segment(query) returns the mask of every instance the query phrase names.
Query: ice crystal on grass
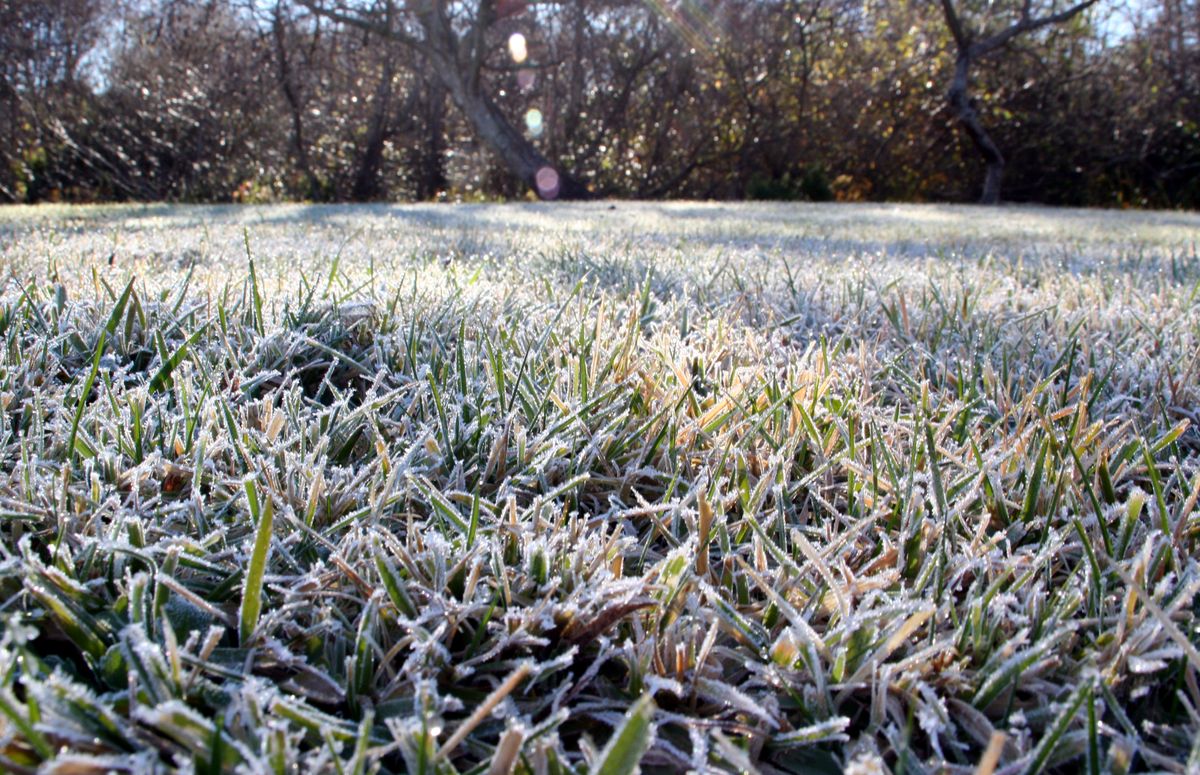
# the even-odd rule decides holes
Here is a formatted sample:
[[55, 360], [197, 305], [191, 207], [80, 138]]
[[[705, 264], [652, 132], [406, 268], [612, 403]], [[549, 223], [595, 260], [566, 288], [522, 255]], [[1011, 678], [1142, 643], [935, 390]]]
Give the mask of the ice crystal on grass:
[[635, 207], [193, 208], [0, 210], [0, 645], [0, 769], [7, 771], [619, 772], [654, 771], [868, 772], [1078, 770], [1187, 770], [1199, 761], [1200, 437], [1200, 269], [1196, 216], [1012, 209], [687, 205]]

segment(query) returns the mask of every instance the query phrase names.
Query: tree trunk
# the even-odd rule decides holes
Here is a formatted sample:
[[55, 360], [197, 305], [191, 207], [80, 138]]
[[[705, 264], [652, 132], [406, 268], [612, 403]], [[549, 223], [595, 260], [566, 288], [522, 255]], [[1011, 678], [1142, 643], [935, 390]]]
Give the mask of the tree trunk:
[[385, 142], [387, 138], [393, 88], [394, 68], [394, 54], [388, 51], [383, 64], [383, 71], [375, 93], [373, 111], [370, 118], [362, 156], [355, 174], [351, 197], [356, 202], [372, 201], [380, 198], [379, 173], [383, 160]]
[[586, 187], [552, 163], [518, 130], [511, 124], [487, 95], [473, 90], [460, 90], [447, 83], [449, 92], [480, 140], [486, 144], [519, 179], [534, 190], [540, 198], [548, 200], [574, 200], [590, 198], [590, 193]]
[[591, 198], [591, 192], [581, 183], [551, 162], [517, 129], [509, 121], [480, 87], [477, 80], [465, 78], [456, 62], [448, 61], [443, 51], [431, 52], [430, 61], [453, 101], [462, 113], [478, 139], [494, 153], [514, 175], [531, 188], [544, 200], [578, 200]]
[[418, 171], [416, 192], [418, 200], [432, 200], [447, 188], [447, 179], [445, 169], [445, 107], [446, 91], [440, 79], [435, 78], [427, 81], [425, 85], [426, 95], [425, 107], [427, 126], [425, 141], [422, 148], [417, 152], [416, 165]]
[[292, 149], [298, 166], [305, 179], [308, 190], [308, 198], [315, 200], [323, 198], [322, 186], [312, 168], [304, 135], [303, 107], [293, 79], [294, 75], [289, 56], [289, 49], [282, 14], [282, 4], [276, 3], [273, 20], [273, 33], [279, 70], [278, 76], [284, 97], [288, 105], [292, 127]]
[[308, 146], [304, 137], [304, 110], [293, 79], [292, 62], [289, 58], [288, 51], [287, 31], [283, 24], [283, 7], [280, 1], [275, 3], [275, 15], [271, 20], [271, 29], [275, 42], [275, 54], [280, 70], [278, 76], [283, 94], [283, 100], [288, 103], [288, 111], [292, 116], [292, 152], [308, 187], [308, 199], [320, 199], [320, 182], [312, 171], [312, 165], [308, 159]]
[[405, 5], [413, 13], [424, 33], [423, 37], [414, 37], [394, 26], [392, 15], [398, 8], [394, 0], [389, 0], [373, 12], [346, 12], [325, 7], [317, 0], [297, 0], [307, 9], [341, 23], [349, 24], [407, 46], [421, 55], [443, 85], [480, 142], [487, 146], [514, 175], [531, 188], [543, 199], [589, 199], [593, 196], [586, 186], [547, 159], [504, 115], [486, 93], [480, 77], [484, 63], [486, 30], [498, 18], [496, 0], [480, 0], [478, 10], [466, 31], [458, 33], [442, 0], [415, 0]]
[[980, 203], [991, 205], [998, 204], [1000, 200], [1001, 186], [1006, 161], [1000, 150], [984, 127], [969, 95], [969, 73], [973, 58], [964, 51], [957, 58], [953, 82], [948, 94], [948, 101], [960, 123], [983, 158], [986, 166], [986, 173]]

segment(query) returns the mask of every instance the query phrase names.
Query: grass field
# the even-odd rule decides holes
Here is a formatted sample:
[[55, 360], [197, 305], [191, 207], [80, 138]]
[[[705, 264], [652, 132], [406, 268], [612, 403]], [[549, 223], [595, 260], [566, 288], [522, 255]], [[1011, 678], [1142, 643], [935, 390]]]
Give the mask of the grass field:
[[887, 206], [617, 205], [570, 206], [0, 209], [0, 770], [8, 772], [530, 772], [732, 771], [878, 773], [1200, 771], [1200, 215]]

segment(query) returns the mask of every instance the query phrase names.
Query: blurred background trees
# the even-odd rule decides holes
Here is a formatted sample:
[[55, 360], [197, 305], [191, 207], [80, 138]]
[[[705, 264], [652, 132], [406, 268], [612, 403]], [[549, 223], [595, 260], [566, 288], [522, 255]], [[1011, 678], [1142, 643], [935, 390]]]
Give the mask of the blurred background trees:
[[[1075, 15], [1010, 37], [970, 63], [965, 96], [950, 94], [963, 50], [946, 13], [949, 6], [975, 43], [1001, 33], [1023, 17], [1024, 0], [276, 0], [0, 0], [0, 200], [360, 201], [582, 196], [976, 201], [984, 192], [988, 160], [962, 122], [965, 105], [1004, 156], [1002, 196], [1007, 200], [1114, 206], [1200, 206], [1200, 0], [1100, 0]], [[1075, 4], [1045, 0], [1031, 4], [1038, 19], [1060, 13]]]

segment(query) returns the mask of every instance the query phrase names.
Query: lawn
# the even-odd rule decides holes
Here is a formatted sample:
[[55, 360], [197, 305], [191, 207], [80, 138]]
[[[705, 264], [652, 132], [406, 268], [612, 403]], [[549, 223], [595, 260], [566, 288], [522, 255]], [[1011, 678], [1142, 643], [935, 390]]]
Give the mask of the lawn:
[[1009, 208], [598, 203], [573, 206], [0, 208], [0, 770], [8, 772], [289, 772], [538, 773], [650, 771], [875, 772], [1198, 771], [1200, 763], [1200, 215]]

